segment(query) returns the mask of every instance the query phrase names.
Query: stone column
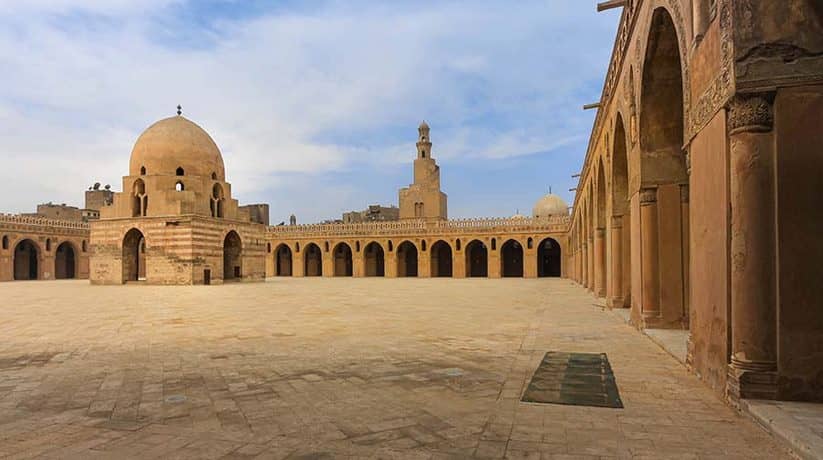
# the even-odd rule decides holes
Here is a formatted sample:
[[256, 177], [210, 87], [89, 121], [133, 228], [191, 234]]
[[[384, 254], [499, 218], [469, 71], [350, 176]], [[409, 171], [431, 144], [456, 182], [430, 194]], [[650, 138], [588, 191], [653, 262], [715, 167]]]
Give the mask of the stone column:
[[653, 327], [661, 318], [661, 311], [659, 301], [660, 296], [658, 232], [658, 221], [657, 188], [647, 188], [640, 191], [641, 273], [641, 305], [642, 327]]
[[729, 108], [728, 123], [731, 147], [730, 160], [731, 236], [731, 293], [732, 345], [727, 385], [727, 396], [734, 405], [742, 398], [775, 399], [777, 390], [777, 381], [775, 235], [775, 185], [773, 120], [771, 95], [759, 94], [733, 98]]
[[689, 197], [689, 185], [685, 184], [680, 186], [681, 204], [681, 241], [682, 263], [683, 285], [683, 318], [685, 318], [687, 328], [691, 321], [690, 296], [690, 222]]
[[587, 243], [584, 236], [583, 238], [581, 256], [582, 281], [582, 287], [588, 287], [588, 250]]
[[595, 287], [595, 293], [597, 297], [606, 297], [606, 257], [605, 228], [596, 228], [595, 230], [594, 249]]
[[594, 242], [594, 237], [593, 233], [588, 236], [588, 258], [587, 262], [588, 272], [587, 276], [588, 280], [588, 287], [590, 291], [594, 292], [595, 288], [595, 268], [594, 264], [595, 260], [594, 253], [595, 255], [596, 250]]
[[611, 259], [610, 263], [611, 275], [610, 291], [608, 305], [611, 308], [623, 308], [624, 306], [622, 277], [623, 267], [622, 240], [623, 236], [622, 216], [612, 216], [610, 230], [611, 252]]

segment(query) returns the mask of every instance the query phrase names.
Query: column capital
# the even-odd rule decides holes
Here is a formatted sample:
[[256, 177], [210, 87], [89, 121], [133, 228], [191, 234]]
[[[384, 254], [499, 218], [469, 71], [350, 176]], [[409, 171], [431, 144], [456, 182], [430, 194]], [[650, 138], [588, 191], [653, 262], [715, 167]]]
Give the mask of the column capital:
[[605, 227], [599, 227], [595, 229], [595, 237], [600, 238], [606, 237], [605, 236]]
[[616, 215], [611, 217], [611, 228], [615, 229], [620, 228], [622, 228], [623, 224], [623, 216], [621, 215]]
[[731, 134], [735, 134], [745, 132], [768, 132], [772, 130], [773, 126], [773, 93], [756, 93], [754, 94], [741, 94], [737, 95], [731, 99], [728, 105], [728, 129]]
[[639, 199], [641, 206], [657, 202], [657, 188], [642, 188], [639, 193]]

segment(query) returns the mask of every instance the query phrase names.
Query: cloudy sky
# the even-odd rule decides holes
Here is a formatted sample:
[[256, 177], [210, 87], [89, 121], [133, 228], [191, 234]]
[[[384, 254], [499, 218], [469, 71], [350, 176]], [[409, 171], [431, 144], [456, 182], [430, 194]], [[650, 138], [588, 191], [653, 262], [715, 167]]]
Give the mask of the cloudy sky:
[[244, 203], [270, 202], [273, 224], [294, 212], [302, 223], [337, 217], [344, 211], [397, 202], [397, 189], [410, 183], [418, 123], [424, 118], [432, 127], [433, 155], [441, 165], [443, 190], [449, 195], [450, 217], [499, 216], [530, 212], [532, 204], [551, 187], [569, 201], [584, 154], [594, 115], [580, 107], [599, 98], [620, 11], [596, 14], [594, 1], [566, 0], [403, 0], [381, 1], [351, 0], [0, 0], [0, 212], [29, 212], [40, 202], [55, 201], [82, 206], [83, 191], [96, 181], [119, 189], [135, 139], [150, 123], [173, 114], [179, 102], [186, 116], [206, 129], [221, 148], [234, 195]]

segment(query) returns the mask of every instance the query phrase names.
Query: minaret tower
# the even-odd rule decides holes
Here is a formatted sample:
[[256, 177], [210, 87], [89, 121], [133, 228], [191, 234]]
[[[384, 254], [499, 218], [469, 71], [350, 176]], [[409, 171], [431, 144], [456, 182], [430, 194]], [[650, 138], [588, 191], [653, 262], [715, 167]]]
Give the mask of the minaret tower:
[[440, 191], [440, 169], [431, 155], [432, 145], [430, 137], [430, 127], [424, 120], [418, 128], [417, 156], [414, 162], [414, 183], [408, 187], [400, 190], [400, 219], [409, 219], [445, 220], [447, 216], [447, 196]]

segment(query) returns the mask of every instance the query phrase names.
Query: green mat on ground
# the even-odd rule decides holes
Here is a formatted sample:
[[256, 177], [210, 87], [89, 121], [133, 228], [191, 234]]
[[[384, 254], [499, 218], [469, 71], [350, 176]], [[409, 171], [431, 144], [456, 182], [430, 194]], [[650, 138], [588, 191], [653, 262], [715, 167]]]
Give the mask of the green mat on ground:
[[588, 406], [615, 408], [623, 408], [613, 372], [605, 353], [581, 353], [547, 352], [532, 378], [521, 400], [525, 402]]

